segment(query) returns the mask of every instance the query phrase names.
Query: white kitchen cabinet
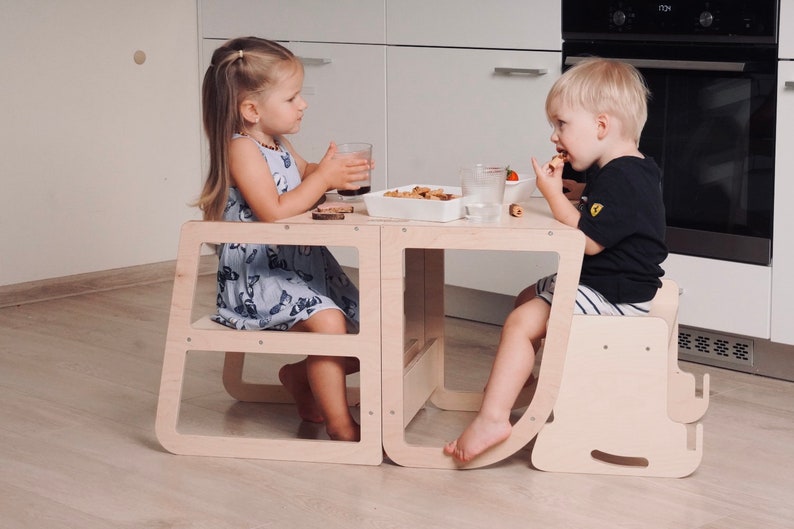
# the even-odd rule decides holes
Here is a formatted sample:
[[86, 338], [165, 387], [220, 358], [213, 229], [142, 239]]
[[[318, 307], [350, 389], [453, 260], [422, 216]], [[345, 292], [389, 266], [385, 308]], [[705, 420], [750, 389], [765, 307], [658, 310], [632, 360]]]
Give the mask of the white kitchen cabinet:
[[784, 146], [794, 134], [794, 122], [791, 118], [794, 114], [794, 42], [794, 0], [781, 0], [780, 6], [779, 45], [778, 94], [776, 132], [777, 143], [775, 169], [776, 173], [775, 185], [773, 253], [770, 335], [773, 342], [794, 345], [794, 328], [791, 317], [791, 301], [794, 297], [794, 232], [790, 228], [794, 223], [794, 215], [790, 203], [790, 197], [794, 195], [794, 180], [790, 176], [794, 171], [794, 151]]
[[[389, 46], [387, 53], [388, 100], [387, 104], [388, 124], [389, 186], [425, 183], [458, 186], [460, 166], [469, 163], [500, 163], [521, 170], [531, 171], [531, 155], [544, 160], [555, 152], [550, 140], [551, 128], [546, 117], [544, 105], [546, 94], [561, 71], [560, 53], [548, 52]], [[538, 255], [491, 252], [462, 253], [451, 251], [447, 253], [447, 282], [454, 285], [500, 293], [514, 295], [533, 280], [555, 268], [544, 265], [549, 261]], [[498, 73], [497, 68], [516, 73]]]
[[508, 0], [492, 0], [486, 3], [468, 0], [386, 0], [387, 13], [388, 44], [420, 46], [486, 48], [561, 51], [561, 3], [557, 1], [535, 0], [524, 1]]
[[662, 265], [666, 278], [676, 281], [681, 292], [679, 306], [679, 324], [689, 326], [760, 338], [769, 338], [770, 314], [770, 288], [772, 271], [771, 267], [754, 265], [675, 254], [670, 254]]
[[779, 30], [779, 58], [794, 59], [794, 0], [780, 0], [780, 7]]
[[[543, 159], [554, 154], [554, 146], [550, 141], [551, 129], [545, 113], [544, 104], [546, 95], [561, 69], [560, 53], [544, 52], [408, 47], [389, 47], [387, 51], [389, 186], [415, 183], [419, 180], [446, 185], [459, 185], [458, 168], [465, 163], [501, 163], [517, 169], [531, 170], [530, 155]], [[535, 72], [510, 75], [495, 73], [496, 68], [520, 69]]]
[[202, 37], [224, 39], [242, 36], [259, 36], [274, 40], [284, 40], [318, 42], [362, 43], [384, 44], [385, 36], [385, 0], [292, 0], [288, 1], [278, 0], [198, 0]]
[[[779, 61], [779, 80], [776, 136], [777, 140], [774, 215], [773, 254], [771, 339], [775, 342], [794, 345], [794, 325], [792, 319], [792, 300], [794, 300], [794, 229], [794, 211], [791, 206], [791, 198], [794, 194], [794, 151], [789, 147], [794, 131], [794, 61]], [[790, 13], [794, 20], [794, 12]], [[789, 7], [793, 7], [789, 1]]]
[[191, 0], [158, 1], [83, 0], [79, 2], [3, 2], [0, 11], [0, 37], [3, 71], [0, 108], [2, 118], [0, 170], [3, 180], [0, 207], [0, 286], [50, 279], [161, 262], [174, 258], [181, 223], [198, 216], [198, 209], [189, 206], [200, 190], [199, 129], [195, 3]]

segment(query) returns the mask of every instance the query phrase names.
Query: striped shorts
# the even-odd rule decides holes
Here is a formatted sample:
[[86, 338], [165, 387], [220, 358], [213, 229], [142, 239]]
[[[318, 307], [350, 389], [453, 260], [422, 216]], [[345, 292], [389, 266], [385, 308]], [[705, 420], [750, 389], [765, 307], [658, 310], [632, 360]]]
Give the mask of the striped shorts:
[[[579, 283], [574, 308], [574, 314], [640, 316], [647, 315], [651, 306], [651, 300], [645, 302], [612, 304], [597, 291], [583, 284]], [[537, 296], [551, 305], [556, 281], [556, 274], [539, 279], [536, 285]]]

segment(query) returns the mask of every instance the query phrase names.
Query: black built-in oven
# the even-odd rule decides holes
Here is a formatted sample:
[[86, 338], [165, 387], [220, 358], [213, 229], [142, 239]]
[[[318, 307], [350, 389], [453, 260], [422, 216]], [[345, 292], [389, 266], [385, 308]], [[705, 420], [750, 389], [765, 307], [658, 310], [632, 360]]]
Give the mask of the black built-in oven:
[[651, 92], [648, 118], [640, 143], [640, 151], [656, 160], [663, 172], [663, 191], [667, 220], [667, 243], [671, 252], [733, 261], [766, 265], [771, 263], [773, 208], [777, 63], [778, 0], [730, 1], [671, 0], [665, 2], [600, 0], [562, 0], [563, 60], [564, 69], [590, 55], [623, 60], [635, 65], [645, 77]]

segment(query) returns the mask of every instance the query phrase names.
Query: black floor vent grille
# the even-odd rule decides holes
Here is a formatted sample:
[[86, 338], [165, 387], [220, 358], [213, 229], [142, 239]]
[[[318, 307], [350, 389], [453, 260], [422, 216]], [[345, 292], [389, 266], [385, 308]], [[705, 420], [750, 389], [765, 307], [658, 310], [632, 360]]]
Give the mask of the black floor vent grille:
[[749, 367], [753, 365], [753, 341], [751, 340], [694, 329], [680, 329], [678, 339], [679, 353], [704, 358], [729, 362]]

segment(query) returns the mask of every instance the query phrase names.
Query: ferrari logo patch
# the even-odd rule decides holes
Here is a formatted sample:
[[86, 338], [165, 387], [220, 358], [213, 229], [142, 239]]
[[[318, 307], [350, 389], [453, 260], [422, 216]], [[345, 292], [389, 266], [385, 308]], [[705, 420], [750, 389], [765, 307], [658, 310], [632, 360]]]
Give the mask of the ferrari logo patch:
[[590, 213], [592, 217], [596, 217], [602, 210], [603, 209], [603, 205], [599, 203], [594, 203], [590, 208]]

